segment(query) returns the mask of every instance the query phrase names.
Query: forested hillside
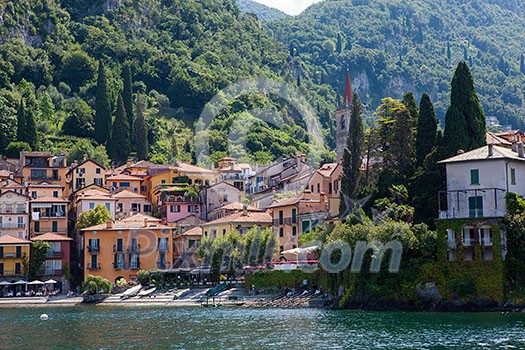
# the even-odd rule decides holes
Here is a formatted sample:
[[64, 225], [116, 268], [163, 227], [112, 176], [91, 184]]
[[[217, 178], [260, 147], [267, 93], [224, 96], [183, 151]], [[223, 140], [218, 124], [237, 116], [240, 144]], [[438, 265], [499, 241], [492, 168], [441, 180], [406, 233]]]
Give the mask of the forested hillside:
[[287, 17], [287, 14], [277, 9], [269, 7], [254, 1], [250, 0], [236, 0], [238, 6], [241, 12], [252, 13], [256, 14], [258, 18], [262, 21], [279, 19], [282, 18]]
[[[96, 137], [95, 115], [100, 116], [96, 96], [108, 96], [111, 119], [116, 117], [118, 95], [123, 94], [124, 110], [133, 115], [128, 124], [131, 135], [137, 107], [136, 96], [140, 93], [148, 130], [148, 158], [155, 161], [189, 160], [193, 149], [192, 128], [204, 105], [221, 89], [240, 78], [262, 76], [284, 81], [292, 87], [298, 84], [286, 49], [268, 35], [255, 16], [241, 13], [234, 0], [180, 0], [162, 1], [158, 0], [122, 1], [23, 0], [0, 4], [0, 94], [1, 104], [0, 154], [13, 155], [28, 145], [14, 145], [6, 150], [11, 141], [26, 141], [32, 149], [60, 152], [72, 148], [79, 138], [98, 139], [90, 145], [83, 140], [78, 147], [111, 146], [103, 140], [111, 138], [111, 133], [101, 138]], [[213, 124], [210, 133], [211, 152], [226, 151], [227, 128], [243, 109], [271, 108], [288, 119], [288, 124], [279, 130], [264, 123], [254, 127], [254, 134], [267, 140], [280, 139], [281, 143], [273, 148], [271, 142], [252, 142], [247, 154], [252, 160], [266, 162], [283, 155], [306, 151], [307, 138], [302, 121], [284, 101], [261, 95], [244, 97], [242, 103], [231, 103], [231, 107], [220, 115], [221, 120]], [[307, 83], [305, 90], [311, 103], [323, 113], [323, 124], [328, 127], [334, 96], [330, 88]], [[131, 85], [126, 88], [127, 66], [131, 74]], [[17, 134], [17, 130], [30, 129], [29, 136]], [[135, 151], [136, 141], [132, 135], [129, 141]], [[36, 129], [36, 138], [31, 136], [32, 129]], [[100, 61], [104, 66], [103, 72], [99, 71]], [[106, 88], [107, 95], [99, 93]], [[104, 84], [98, 84], [103, 76]]]
[[348, 66], [352, 73], [355, 90], [360, 94], [370, 114], [380, 103], [380, 99], [386, 96], [400, 98], [407, 91], [414, 90], [417, 100], [423, 92], [427, 92], [435, 103], [436, 111], [442, 122], [449, 103], [449, 82], [457, 63], [462, 60], [466, 60], [472, 71], [480, 98], [487, 116], [496, 116], [502, 124], [511, 124], [515, 127], [524, 127], [523, 92], [525, 66], [523, 55], [525, 38], [524, 3], [511, 0], [439, 0], [430, 2], [419, 0], [394, 0], [390, 1], [374, 0], [327, 0], [314, 5], [298, 16], [269, 22], [268, 27], [273, 35], [288, 46], [300, 71], [303, 80], [310, 79], [318, 83], [328, 83], [341, 93], [344, 85], [344, 66]]

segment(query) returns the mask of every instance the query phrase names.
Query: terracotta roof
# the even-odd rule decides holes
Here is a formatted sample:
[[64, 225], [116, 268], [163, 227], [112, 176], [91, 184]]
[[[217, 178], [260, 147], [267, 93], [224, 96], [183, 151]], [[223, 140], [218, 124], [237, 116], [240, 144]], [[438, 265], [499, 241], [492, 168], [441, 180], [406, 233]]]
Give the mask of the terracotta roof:
[[326, 177], [330, 177], [332, 174], [336, 169], [339, 164], [337, 163], [326, 163], [321, 166], [320, 169], [316, 170], [323, 176]]
[[512, 142], [509, 141], [502, 137], [498, 136], [494, 133], [490, 132], [486, 132], [486, 143], [489, 144], [503, 145], [508, 146], [512, 146]]
[[212, 174], [215, 172], [214, 171], [204, 168], [182, 162], [176, 162], [175, 166], [173, 168], [180, 171], [189, 172], [194, 172], [208, 174]]
[[251, 165], [246, 163], [242, 163], [238, 164], [234, 164], [233, 166], [233, 170], [231, 166], [226, 166], [219, 169], [219, 171], [224, 172], [233, 171], [240, 172], [244, 170], [245, 169], [250, 169], [251, 167]]
[[140, 222], [146, 220], [148, 220], [148, 222], [161, 222], [162, 220], [146, 214], [140, 213], [135, 215], [134, 215], [121, 220], [121, 221], [126, 222]]
[[248, 212], [248, 215], [243, 215], [243, 212], [237, 212], [232, 214], [215, 220], [207, 223], [202, 223], [201, 226], [211, 226], [216, 224], [225, 223], [243, 223], [264, 224], [272, 224], [272, 216], [265, 212]]
[[272, 203], [268, 208], [273, 208], [287, 206], [296, 204], [302, 199], [302, 195], [301, 197], [297, 197], [285, 199]]
[[183, 233], [182, 232], [182, 236], [202, 236], [203, 231], [201, 227], [195, 227]]
[[79, 198], [83, 197], [96, 196], [102, 196], [109, 197], [112, 195], [108, 192], [105, 192], [100, 190], [96, 188], [91, 188], [93, 189], [88, 189], [78, 195]]
[[51, 157], [53, 153], [49, 152], [45, 152], [29, 151], [23, 151], [19, 153], [21, 154], [19, 155], [23, 155], [26, 157]]
[[23, 239], [10, 235], [3, 235], [5, 236], [0, 236], [0, 245], [11, 244], [29, 244], [32, 242], [31, 241]]
[[127, 190], [122, 190], [113, 195], [114, 198], [142, 198], [142, 199], [146, 198], [146, 196]]
[[36, 203], [40, 202], [45, 203], [51, 203], [55, 202], [60, 203], [65, 203], [70, 202], [66, 199], [62, 198], [58, 198], [50, 196], [46, 196], [44, 197], [40, 197], [35, 199], [31, 199], [30, 202], [32, 203]]
[[[160, 224], [161, 220], [144, 214], [136, 214], [136, 215], [120, 220], [113, 222], [112, 227], [107, 229], [107, 223], [104, 223], [86, 228], [81, 230], [82, 231], [106, 230], [110, 230], [135, 229], [149, 229], [153, 228], [158, 229], [172, 229], [171, 227], [164, 225]], [[148, 223], [148, 226], [145, 226], [146, 219]]]
[[521, 161], [525, 161], [525, 158], [518, 157], [518, 154], [510, 149], [499, 146], [493, 145], [493, 152], [492, 156], [489, 156], [489, 144], [476, 149], [448, 158], [437, 163], [465, 162], [464, 161], [490, 160], [499, 159], [511, 159]]
[[30, 239], [33, 241], [38, 241], [36, 240], [47, 241], [72, 241], [73, 239], [64, 235], [60, 235], [55, 233], [49, 232], [37, 236]]
[[7, 170], [0, 170], [0, 177], [9, 177], [12, 173], [11, 171]]
[[117, 174], [111, 176], [106, 179], [107, 181], [120, 180], [128, 180], [132, 181], [134, 180], [138, 181], [142, 181], [142, 178], [124, 174]]
[[0, 193], [0, 197], [4, 196], [6, 194], [11, 193], [16, 195], [17, 196], [23, 197], [27, 199], [28, 198], [29, 198], [26, 194], [22, 194], [18, 192], [16, 192], [13, 190], [10, 189], [6, 191]]
[[[222, 210], [220, 209], [229, 210], [243, 210], [244, 208], [244, 203], [234, 202], [229, 204], [228, 204], [221, 207], [215, 210]], [[248, 205], [247, 208], [248, 211], [262, 211], [262, 209], [257, 208], [253, 206]]]
[[75, 169], [81, 166], [86, 163], [90, 162], [93, 163], [99, 167], [103, 169], [104, 173], [106, 171], [105, 167], [102, 165], [91, 159], [87, 159], [77, 164], [72, 165], [68, 170], [66, 174], [68, 174]]
[[169, 165], [163, 164], [159, 164], [150, 162], [145, 160], [141, 160], [126, 167], [129, 168], [137, 167], [142, 168], [164, 168], [168, 169], [169, 167]]

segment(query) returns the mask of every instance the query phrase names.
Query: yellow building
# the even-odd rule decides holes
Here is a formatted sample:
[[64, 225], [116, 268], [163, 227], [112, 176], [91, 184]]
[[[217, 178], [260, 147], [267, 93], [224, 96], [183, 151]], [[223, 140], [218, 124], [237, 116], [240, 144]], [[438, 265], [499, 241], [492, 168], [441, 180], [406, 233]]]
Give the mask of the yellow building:
[[139, 270], [162, 269], [172, 268], [173, 254], [173, 229], [160, 224], [160, 220], [144, 214], [139, 214], [116, 222], [111, 221], [81, 230], [84, 240], [84, 277], [90, 274], [103, 277], [114, 283], [121, 278], [128, 280], [137, 280]]
[[243, 210], [209, 222], [200, 225], [203, 231], [203, 237], [209, 237], [213, 239], [223, 236], [235, 231], [242, 235], [248, 232], [252, 227], [266, 228], [270, 228], [272, 224], [272, 219], [271, 215], [265, 212], [256, 212], [245, 210]]
[[40, 197], [35, 199], [30, 200], [31, 221], [30, 228], [30, 236], [33, 237], [44, 233], [51, 232], [66, 235], [67, 233], [68, 216], [67, 205], [69, 201], [63, 198], [49, 197]]
[[10, 235], [0, 236], [0, 278], [4, 277], [8, 278], [13, 277], [22, 277], [24, 274], [24, 259], [29, 259], [30, 253], [30, 246], [31, 242], [27, 240], [18, 238]]
[[66, 192], [66, 197], [83, 188], [92, 184], [100, 186], [104, 186], [105, 169], [103, 166], [92, 160], [88, 159], [78, 164], [73, 164], [69, 169], [66, 174], [67, 183]]

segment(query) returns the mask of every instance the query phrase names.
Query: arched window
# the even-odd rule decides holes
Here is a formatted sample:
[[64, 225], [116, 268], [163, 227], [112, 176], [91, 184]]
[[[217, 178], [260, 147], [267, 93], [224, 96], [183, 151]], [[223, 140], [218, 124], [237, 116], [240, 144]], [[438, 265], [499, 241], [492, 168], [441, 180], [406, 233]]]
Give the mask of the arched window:
[[341, 129], [345, 130], [346, 128], [346, 119], [344, 115], [343, 115], [341, 119]]

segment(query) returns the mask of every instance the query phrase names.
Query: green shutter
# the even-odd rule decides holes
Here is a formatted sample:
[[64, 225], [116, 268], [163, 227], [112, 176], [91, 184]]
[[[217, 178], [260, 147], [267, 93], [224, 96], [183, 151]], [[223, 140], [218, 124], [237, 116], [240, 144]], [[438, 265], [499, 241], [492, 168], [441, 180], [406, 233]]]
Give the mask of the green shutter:
[[477, 169], [471, 169], [471, 185], [479, 185], [479, 170]]

